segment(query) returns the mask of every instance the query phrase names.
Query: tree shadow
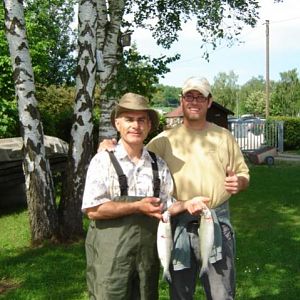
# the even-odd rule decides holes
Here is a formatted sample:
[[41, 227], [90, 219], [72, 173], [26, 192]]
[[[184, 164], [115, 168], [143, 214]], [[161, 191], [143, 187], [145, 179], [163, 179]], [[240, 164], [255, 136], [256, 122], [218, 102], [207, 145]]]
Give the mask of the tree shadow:
[[0, 272], [1, 277], [6, 276], [12, 282], [19, 282], [19, 288], [8, 290], [4, 295], [0, 295], [0, 299], [87, 299], [86, 291], [85, 272], [85, 257], [84, 242], [80, 241], [69, 245], [48, 245], [43, 247], [37, 248], [24, 249], [15, 255], [11, 255], [8, 250], [1, 251], [5, 255], [1, 255], [0, 261], [2, 269]]
[[10, 206], [0, 207], [0, 217], [13, 214], [14, 213], [20, 213], [27, 209], [27, 205], [26, 203], [22, 204], [18, 204]]

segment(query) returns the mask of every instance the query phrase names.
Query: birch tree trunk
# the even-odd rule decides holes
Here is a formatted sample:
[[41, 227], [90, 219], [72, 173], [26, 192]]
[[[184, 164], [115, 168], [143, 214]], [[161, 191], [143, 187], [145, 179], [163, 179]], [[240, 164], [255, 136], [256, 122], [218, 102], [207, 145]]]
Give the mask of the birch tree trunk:
[[94, 94], [96, 82], [96, 26], [97, 21], [96, 0], [81, 0], [79, 4], [79, 11], [78, 15], [79, 27], [78, 43], [79, 47], [76, 83], [76, 96], [74, 110], [74, 122], [72, 127], [70, 144], [69, 149], [69, 159], [66, 173], [67, 177], [65, 182], [59, 212], [60, 210], [61, 230], [63, 235], [66, 239], [75, 238], [83, 235], [81, 206], [87, 168], [92, 155], [93, 143], [92, 130], [93, 132], [92, 112], [94, 104]]
[[122, 53], [122, 46], [120, 42], [121, 27], [125, 4], [123, 0], [97, 0], [98, 23], [97, 28], [97, 50], [102, 52], [103, 58], [103, 63], [104, 67], [102, 72], [99, 73], [99, 82], [101, 90], [100, 109], [101, 107], [101, 116], [99, 124], [99, 139], [100, 141], [106, 138], [116, 137], [116, 131], [110, 122], [110, 115], [111, 111], [114, 106], [116, 99], [106, 95], [106, 87], [107, 85], [116, 73], [116, 68], [120, 60]]
[[23, 140], [23, 147], [24, 157], [23, 166], [25, 177], [27, 199], [32, 243], [37, 244], [46, 239], [57, 237], [58, 227], [58, 221], [55, 204], [54, 190], [51, 172], [49, 162], [46, 158], [44, 143], [44, 135], [42, 126], [35, 96], [35, 89], [33, 72], [26, 34], [23, 2], [20, 0], [4, 0], [5, 14], [5, 24], [6, 32], [13, 68], [13, 73], [16, 93], [18, 100], [18, 109], [21, 126], [21, 133]]

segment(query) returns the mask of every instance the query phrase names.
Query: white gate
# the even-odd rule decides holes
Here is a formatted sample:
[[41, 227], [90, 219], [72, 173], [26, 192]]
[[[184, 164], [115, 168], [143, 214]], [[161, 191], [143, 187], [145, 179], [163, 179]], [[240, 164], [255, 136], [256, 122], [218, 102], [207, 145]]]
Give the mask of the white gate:
[[269, 121], [257, 119], [247, 120], [228, 120], [228, 128], [236, 139], [242, 151], [250, 151], [255, 150], [261, 148], [265, 146], [271, 146], [276, 148], [278, 152], [283, 152], [283, 121]]

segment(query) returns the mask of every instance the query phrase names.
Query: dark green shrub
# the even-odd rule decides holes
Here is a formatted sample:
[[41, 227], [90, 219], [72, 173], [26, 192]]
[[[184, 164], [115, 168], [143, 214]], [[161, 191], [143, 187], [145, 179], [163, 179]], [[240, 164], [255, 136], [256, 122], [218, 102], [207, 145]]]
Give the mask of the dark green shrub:
[[279, 120], [284, 121], [284, 150], [299, 150], [300, 148], [300, 118], [294, 117], [274, 117], [273, 120]]
[[37, 97], [39, 104], [39, 108], [41, 115], [41, 119], [43, 124], [44, 132], [47, 135], [55, 136], [69, 142], [70, 138], [72, 124], [73, 118], [73, 106], [75, 94], [75, 87], [62, 87], [50, 86], [48, 87], [39, 87], [37, 90]]
[[300, 149], [300, 118], [287, 118], [284, 122], [284, 144], [285, 150], [296, 150]]
[[146, 144], [154, 137], [164, 130], [164, 128], [166, 124], [166, 120], [165, 116], [161, 115], [160, 116], [160, 120], [159, 125], [156, 131], [151, 132], [148, 136], [145, 141], [145, 145]]
[[16, 101], [8, 101], [4, 99], [0, 98], [0, 138], [6, 138], [19, 136], [19, 124], [18, 111]]

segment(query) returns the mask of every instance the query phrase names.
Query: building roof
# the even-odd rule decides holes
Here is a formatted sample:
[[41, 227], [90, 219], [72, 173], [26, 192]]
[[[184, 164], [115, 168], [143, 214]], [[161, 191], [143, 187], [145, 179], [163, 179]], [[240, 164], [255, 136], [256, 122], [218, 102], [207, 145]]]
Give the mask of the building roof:
[[181, 117], [183, 116], [183, 112], [182, 111], [181, 106], [178, 106], [177, 108], [166, 114], [166, 117], [171, 118]]

